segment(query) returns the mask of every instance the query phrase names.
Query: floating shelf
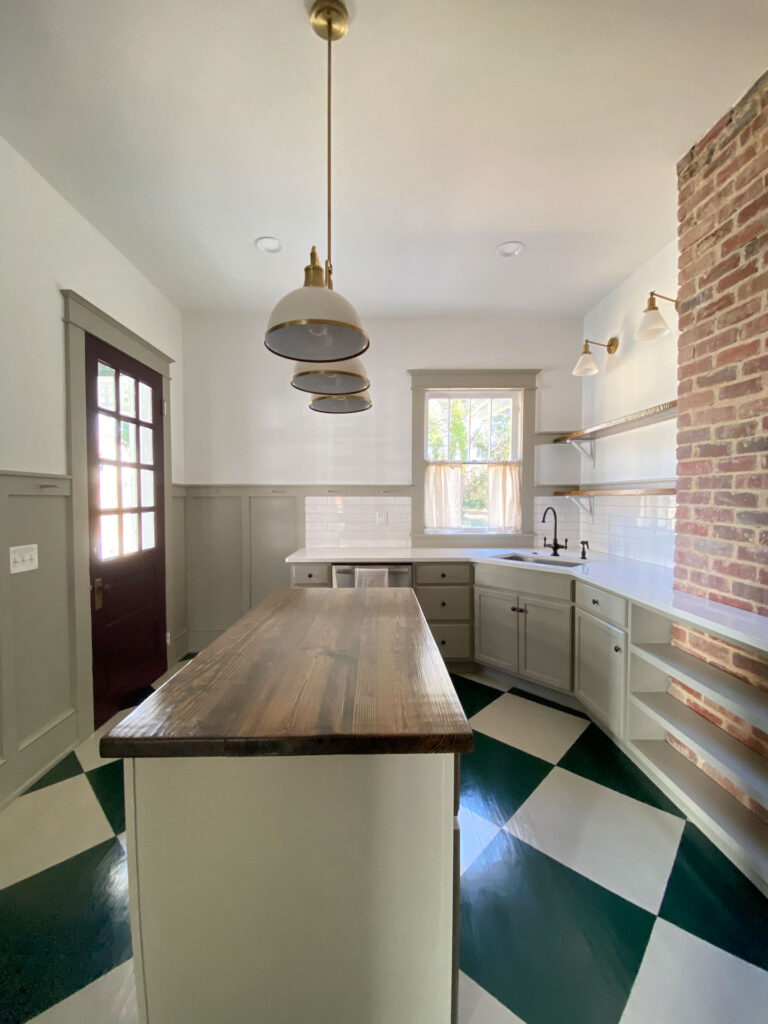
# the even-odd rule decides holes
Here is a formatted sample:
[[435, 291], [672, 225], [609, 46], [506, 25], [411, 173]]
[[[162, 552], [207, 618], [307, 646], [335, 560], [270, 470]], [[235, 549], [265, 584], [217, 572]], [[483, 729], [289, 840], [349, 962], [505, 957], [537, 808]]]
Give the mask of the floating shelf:
[[637, 740], [631, 741], [631, 746], [640, 761], [648, 765], [653, 777], [661, 776], [675, 796], [680, 795], [694, 806], [706, 825], [728, 848], [736, 847], [740, 854], [741, 865], [765, 892], [765, 879], [768, 875], [768, 826], [669, 744], [666, 740]]
[[676, 488], [672, 487], [661, 487], [657, 488], [627, 488], [603, 489], [555, 491], [554, 496], [579, 497], [616, 496], [651, 495], [672, 495], [676, 494]]
[[564, 443], [593, 440], [635, 429], [648, 425], [670, 419], [675, 418], [677, 414], [677, 399], [637, 412], [587, 428], [556, 437], [553, 443]]
[[664, 692], [633, 693], [631, 698], [645, 713], [734, 783], [753, 799], [764, 805], [768, 804], [768, 763], [766, 759], [696, 712], [687, 707], [680, 701]]
[[662, 643], [632, 644], [631, 652], [667, 676], [671, 676], [715, 702], [731, 713], [747, 721], [764, 732], [768, 732], [768, 693], [748, 684], [733, 676], [669, 644]]

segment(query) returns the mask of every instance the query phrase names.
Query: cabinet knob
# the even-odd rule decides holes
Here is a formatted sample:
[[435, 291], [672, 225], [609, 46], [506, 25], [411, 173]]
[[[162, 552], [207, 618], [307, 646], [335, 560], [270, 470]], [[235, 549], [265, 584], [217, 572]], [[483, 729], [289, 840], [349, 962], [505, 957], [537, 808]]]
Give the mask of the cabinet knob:
[[442, 646], [445, 646], [446, 644], [446, 640], [441, 640], [440, 642]]
[[595, 606], [599, 605], [599, 600], [594, 598], [592, 600], [592, 605], [596, 605]]
[[622, 649], [620, 646], [616, 645], [614, 647], [614, 651], [617, 653], [621, 653]]
[[312, 573], [308, 573], [308, 577], [309, 579], [313, 578], [313, 574]]
[[444, 601], [441, 602], [441, 607], [446, 607], [446, 602]]
[[513, 612], [517, 612], [519, 609], [516, 607], [513, 606], [509, 609]]
[[446, 573], [442, 572], [444, 573], [441, 573], [441, 578], [446, 578]]

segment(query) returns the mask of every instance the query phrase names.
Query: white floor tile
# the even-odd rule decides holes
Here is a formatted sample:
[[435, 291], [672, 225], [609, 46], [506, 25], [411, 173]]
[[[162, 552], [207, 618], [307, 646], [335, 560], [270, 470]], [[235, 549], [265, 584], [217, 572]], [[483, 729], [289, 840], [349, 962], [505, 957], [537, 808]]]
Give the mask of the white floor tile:
[[463, 873], [500, 831], [500, 827], [490, 822], [466, 808], [460, 807], [458, 818], [460, 829], [460, 869]]
[[114, 833], [86, 777], [79, 775], [19, 797], [0, 813], [0, 889], [37, 873], [112, 837]]
[[505, 826], [508, 831], [543, 852], [601, 885], [653, 913], [658, 912], [676, 855], [685, 820], [556, 767], [549, 774]]
[[466, 974], [459, 972], [459, 1005], [458, 1020], [459, 1024], [526, 1024], [523, 1020], [498, 1001]]
[[764, 1024], [768, 1019], [768, 973], [708, 943], [661, 919], [657, 919], [640, 969], [619, 1024], [737, 1024]]
[[555, 764], [562, 757], [589, 725], [588, 720], [549, 707], [524, 698], [506, 693], [469, 719], [473, 729]]
[[27, 1024], [139, 1024], [133, 969], [133, 961], [129, 960], [66, 999], [54, 1005], [40, 1015], [30, 1020]]
[[127, 852], [127, 836], [125, 831], [119, 834], [118, 834], [117, 838], [123, 848], [124, 852]]
[[116, 714], [106, 723], [93, 733], [75, 749], [75, 753], [84, 771], [89, 771], [112, 762], [115, 758], [102, 758], [99, 753], [99, 744], [101, 737], [105, 734], [116, 724], [128, 715], [134, 708], [130, 708], [121, 711]]

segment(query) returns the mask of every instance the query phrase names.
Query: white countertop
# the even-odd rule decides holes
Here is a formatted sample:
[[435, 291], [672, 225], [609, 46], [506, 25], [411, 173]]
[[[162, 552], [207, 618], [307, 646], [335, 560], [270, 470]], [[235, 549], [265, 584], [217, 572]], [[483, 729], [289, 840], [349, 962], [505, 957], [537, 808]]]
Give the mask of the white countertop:
[[[415, 563], [457, 561], [506, 566], [533, 572], [553, 572], [568, 574], [665, 614], [678, 616], [681, 621], [761, 651], [768, 651], [768, 618], [674, 590], [672, 569], [629, 559], [611, 557], [595, 552], [577, 566], [551, 569], [546, 565], [504, 561], [500, 556], [507, 554], [535, 554], [539, 557], [549, 557], [538, 549], [408, 547], [375, 548], [302, 548], [289, 555], [286, 560], [289, 564], [324, 563], [346, 564], [355, 563]], [[560, 555], [561, 561], [576, 561], [577, 553], [566, 552]]]

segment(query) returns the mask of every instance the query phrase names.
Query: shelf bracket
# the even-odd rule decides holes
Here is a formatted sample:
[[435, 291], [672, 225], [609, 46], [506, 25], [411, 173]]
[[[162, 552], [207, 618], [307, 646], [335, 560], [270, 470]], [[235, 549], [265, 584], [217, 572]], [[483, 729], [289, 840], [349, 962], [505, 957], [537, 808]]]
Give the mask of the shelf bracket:
[[589, 515], [590, 519], [594, 521], [594, 498], [592, 497], [575, 496], [569, 495], [570, 500], [576, 504], [580, 509], [582, 511]]
[[572, 439], [566, 442], [578, 450], [580, 454], [588, 458], [592, 466], [595, 467], [595, 439], [589, 439], [583, 440], [581, 439]]

